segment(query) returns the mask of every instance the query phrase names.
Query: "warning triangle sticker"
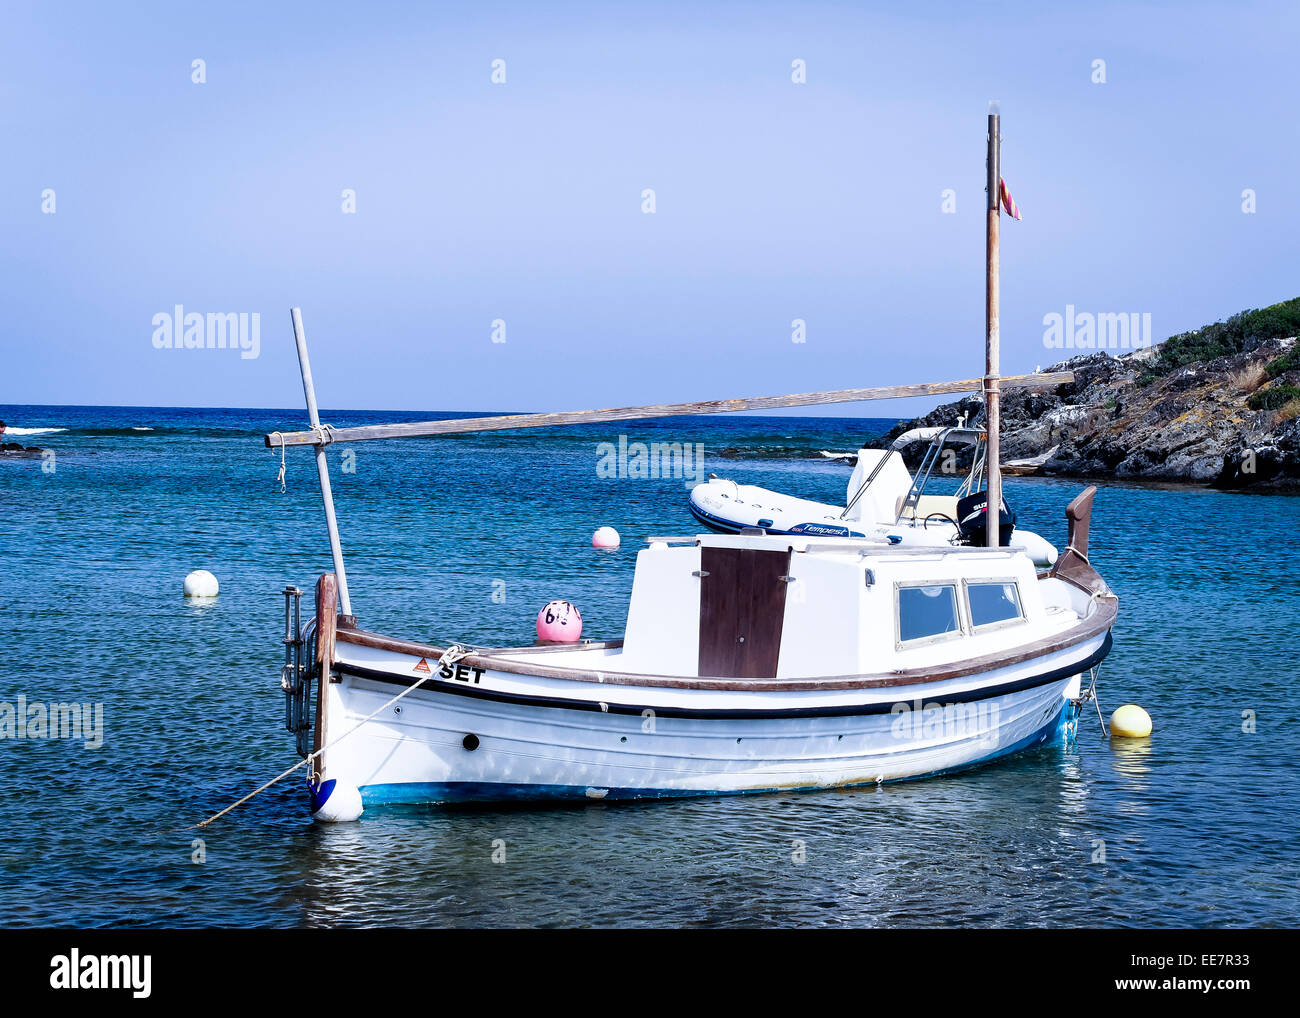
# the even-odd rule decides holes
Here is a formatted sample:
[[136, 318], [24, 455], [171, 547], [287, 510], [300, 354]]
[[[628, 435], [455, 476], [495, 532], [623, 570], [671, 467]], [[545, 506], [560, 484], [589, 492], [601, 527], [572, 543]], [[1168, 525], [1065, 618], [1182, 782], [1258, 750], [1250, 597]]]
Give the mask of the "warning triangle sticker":
[[422, 657], [415, 667], [414, 665], [413, 671], [418, 672], [422, 672], [427, 674], [432, 673], [426, 659]]

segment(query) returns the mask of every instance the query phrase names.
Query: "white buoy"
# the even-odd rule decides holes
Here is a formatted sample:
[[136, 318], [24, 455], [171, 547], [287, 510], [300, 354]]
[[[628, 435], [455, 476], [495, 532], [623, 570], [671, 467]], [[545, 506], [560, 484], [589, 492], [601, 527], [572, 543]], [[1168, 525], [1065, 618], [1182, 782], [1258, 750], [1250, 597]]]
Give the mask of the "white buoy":
[[330, 779], [323, 782], [319, 787], [311, 786], [313, 819], [322, 822], [349, 822], [357, 820], [363, 812], [363, 805], [359, 789], [354, 785], [334, 779]]
[[214, 574], [206, 570], [195, 570], [188, 574], [184, 581], [184, 596], [198, 598], [217, 597], [219, 590], [218, 581]]
[[600, 549], [616, 549], [620, 546], [621, 540], [619, 533], [615, 528], [608, 526], [602, 526], [594, 532], [592, 539], [592, 547]]
[[1149, 736], [1152, 730], [1152, 721], [1147, 711], [1136, 705], [1128, 704], [1120, 707], [1111, 716], [1109, 729], [1112, 736], [1130, 738], [1141, 738]]

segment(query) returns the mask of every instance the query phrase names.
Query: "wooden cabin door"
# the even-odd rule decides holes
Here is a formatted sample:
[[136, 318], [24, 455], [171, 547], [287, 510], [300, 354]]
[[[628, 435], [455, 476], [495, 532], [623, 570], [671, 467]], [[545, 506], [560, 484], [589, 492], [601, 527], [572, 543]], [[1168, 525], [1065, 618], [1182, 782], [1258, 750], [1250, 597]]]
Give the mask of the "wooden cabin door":
[[790, 551], [705, 547], [701, 551], [701, 588], [698, 675], [703, 676], [754, 678], [776, 676], [783, 624]]

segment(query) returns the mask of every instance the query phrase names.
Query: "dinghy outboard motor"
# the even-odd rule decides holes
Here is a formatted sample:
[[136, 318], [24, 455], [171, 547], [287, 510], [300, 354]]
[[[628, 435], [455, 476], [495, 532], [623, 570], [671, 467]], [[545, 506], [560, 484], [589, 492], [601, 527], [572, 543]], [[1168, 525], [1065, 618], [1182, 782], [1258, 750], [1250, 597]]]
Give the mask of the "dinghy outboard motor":
[[[987, 543], [987, 525], [988, 491], [983, 490], [962, 498], [957, 504], [957, 521], [959, 533], [963, 543], [982, 546]], [[1015, 525], [1015, 516], [1003, 496], [1000, 517], [999, 544], [1003, 547], [1008, 547]]]

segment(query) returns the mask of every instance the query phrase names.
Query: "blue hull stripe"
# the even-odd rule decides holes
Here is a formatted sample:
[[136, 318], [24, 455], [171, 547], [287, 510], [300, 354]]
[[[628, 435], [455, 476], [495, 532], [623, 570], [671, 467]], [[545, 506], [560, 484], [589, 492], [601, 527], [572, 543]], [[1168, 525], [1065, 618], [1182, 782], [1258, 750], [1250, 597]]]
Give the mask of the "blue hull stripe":
[[[709, 513], [690, 502], [688, 507], [698, 521], [713, 529], [723, 533], [737, 534], [745, 526], [752, 526], [748, 524], [740, 524]], [[827, 530], [839, 530], [843, 533], [816, 534], [811, 532], [794, 530], [790, 531], [771, 528], [764, 528], [769, 535], [782, 536], [828, 536], [861, 538], [866, 536], [845, 527], [836, 527], [820, 524], [811, 524], [813, 526], [823, 527]], [[797, 524], [807, 528], [810, 524]]]

